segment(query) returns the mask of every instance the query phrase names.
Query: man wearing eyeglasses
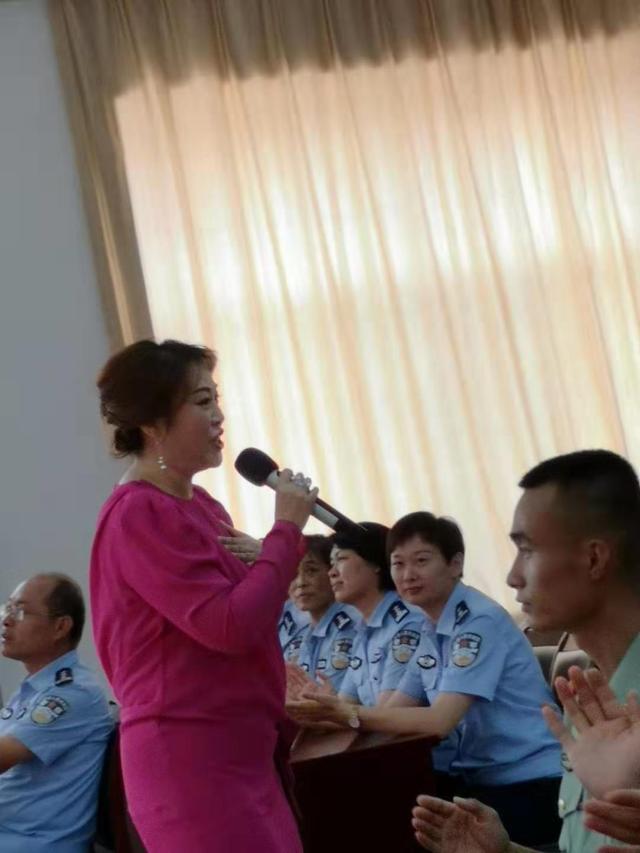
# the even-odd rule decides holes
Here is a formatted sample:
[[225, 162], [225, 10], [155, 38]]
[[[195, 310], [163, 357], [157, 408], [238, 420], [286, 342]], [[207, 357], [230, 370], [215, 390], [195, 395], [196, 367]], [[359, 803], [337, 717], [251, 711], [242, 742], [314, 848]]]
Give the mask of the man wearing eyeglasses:
[[26, 678], [0, 711], [0, 852], [7, 853], [84, 853], [92, 848], [98, 790], [105, 749], [113, 725], [105, 695], [92, 673], [78, 661], [77, 649], [86, 616], [81, 589], [74, 581], [64, 575], [40, 574], [20, 584], [0, 611], [1, 626], [0, 647], [5, 657], [22, 662], [27, 672]]

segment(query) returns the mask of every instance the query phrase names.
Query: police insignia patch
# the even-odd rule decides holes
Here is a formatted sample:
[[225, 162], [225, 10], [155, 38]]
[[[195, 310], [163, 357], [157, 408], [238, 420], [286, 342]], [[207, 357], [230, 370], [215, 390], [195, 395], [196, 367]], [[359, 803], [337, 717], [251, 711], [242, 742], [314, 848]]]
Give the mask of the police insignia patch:
[[353, 642], [350, 638], [344, 638], [336, 641], [333, 646], [331, 656], [331, 664], [334, 669], [339, 670], [344, 670], [349, 666], [350, 654]]
[[352, 619], [348, 614], [343, 611], [339, 611], [333, 619], [333, 623], [339, 631], [346, 627], [352, 623]]
[[295, 626], [295, 622], [293, 618], [289, 612], [286, 612], [283, 617], [281, 621], [279, 626], [279, 630], [282, 629], [288, 634], [292, 634], [291, 633]]
[[47, 696], [39, 701], [35, 708], [31, 711], [31, 720], [38, 725], [47, 725], [53, 723], [63, 715], [69, 709], [69, 703], [60, 697], [54, 696]]
[[352, 657], [350, 660], [350, 667], [355, 670], [359, 669], [362, 664], [362, 659], [358, 657]]
[[418, 645], [420, 638], [420, 632], [413, 630], [405, 629], [397, 633], [394, 637], [392, 643], [392, 651], [393, 657], [396, 662], [404, 664], [410, 659]]
[[464, 601], [460, 601], [456, 607], [455, 611], [455, 615], [454, 628], [457, 627], [465, 621], [471, 611]]
[[302, 637], [296, 637], [286, 646], [284, 654], [286, 659], [289, 663], [297, 663], [300, 653], [300, 649], [303, 639]]
[[464, 633], [457, 636], [454, 640], [451, 653], [451, 660], [454, 665], [460, 668], [464, 668], [469, 666], [474, 662], [478, 655], [482, 643], [482, 639], [478, 634], [472, 633]]
[[398, 624], [409, 612], [408, 608], [400, 602], [396, 602], [390, 610], [391, 616]]
[[54, 682], [55, 686], [59, 686], [71, 683], [74, 681], [73, 672], [71, 668], [66, 667], [62, 668], [55, 673], [55, 678]]
[[417, 662], [420, 667], [424, 669], [431, 669], [435, 667], [437, 663], [436, 658], [431, 655], [423, 655], [418, 658]]

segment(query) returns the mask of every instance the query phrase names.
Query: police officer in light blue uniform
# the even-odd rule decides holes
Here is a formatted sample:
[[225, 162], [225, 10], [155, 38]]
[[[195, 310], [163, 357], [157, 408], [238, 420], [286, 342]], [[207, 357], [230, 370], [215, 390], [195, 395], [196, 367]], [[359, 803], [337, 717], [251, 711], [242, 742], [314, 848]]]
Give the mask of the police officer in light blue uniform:
[[338, 693], [350, 666], [354, 641], [361, 619], [359, 613], [351, 606], [333, 602], [317, 624], [308, 626], [298, 652], [297, 663], [306, 672], [316, 679], [321, 678], [330, 682], [333, 689]]
[[[284, 654], [288, 647], [300, 634], [309, 624], [309, 615], [303, 612], [289, 599], [285, 602], [278, 626], [278, 638]], [[291, 589], [293, 589], [293, 583]]]
[[549, 844], [556, 840], [560, 831], [556, 807], [561, 770], [560, 746], [547, 728], [541, 713], [542, 704], [553, 704], [553, 697], [528, 641], [507, 612], [492, 599], [461, 582], [464, 551], [463, 536], [454, 521], [418, 511], [399, 520], [388, 535], [392, 575], [402, 596], [422, 608], [428, 616], [416, 654], [404, 671], [394, 702], [408, 696], [408, 704], [429, 704], [424, 711], [425, 727], [418, 729], [427, 733], [432, 719], [440, 737], [449, 735], [433, 752], [435, 767], [460, 777], [459, 793], [481, 800], [498, 811], [512, 839], [521, 844]]
[[365, 521], [366, 534], [359, 537], [343, 533], [333, 536], [331, 580], [336, 602], [350, 604], [360, 612], [363, 620], [358, 628], [352, 651], [349, 670], [340, 686], [340, 697], [365, 705], [375, 705], [388, 698], [401, 680], [405, 668], [417, 649], [425, 619], [423, 612], [404, 603], [393, 590], [386, 557], [386, 526]]
[[298, 632], [285, 648], [284, 655], [287, 662], [296, 664], [315, 681], [329, 681], [336, 693], [350, 665], [353, 640], [360, 618], [357, 610], [347, 605], [336, 603], [334, 597], [329, 578], [330, 565], [331, 539], [320, 535], [305, 536], [306, 553], [299, 566], [297, 576], [292, 586], [292, 597], [302, 613], [307, 614], [310, 620], [309, 624]]
[[0, 852], [10, 853], [85, 853], [90, 849], [95, 827], [98, 791], [105, 750], [113, 725], [105, 695], [90, 670], [79, 663], [75, 647], [80, 640], [84, 619], [84, 608], [81, 591], [75, 582], [61, 575], [39, 575], [20, 585], [2, 610], [2, 652], [4, 656], [23, 662], [29, 674], [0, 711]]

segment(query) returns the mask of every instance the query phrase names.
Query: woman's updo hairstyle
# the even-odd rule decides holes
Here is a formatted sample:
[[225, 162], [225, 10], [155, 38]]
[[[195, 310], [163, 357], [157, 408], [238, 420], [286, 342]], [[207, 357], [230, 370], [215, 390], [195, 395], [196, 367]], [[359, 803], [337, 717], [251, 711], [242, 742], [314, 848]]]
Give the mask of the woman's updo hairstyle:
[[124, 348], [109, 359], [98, 376], [97, 385], [100, 395], [100, 412], [105, 421], [114, 427], [113, 448], [116, 457], [140, 453], [144, 446], [144, 437], [141, 427], [165, 419], [169, 425], [175, 413], [191, 391], [189, 380], [195, 368], [205, 367], [212, 372], [216, 362], [215, 353], [206, 347], [188, 344], [173, 340], [157, 343], [151, 340], [142, 340]]

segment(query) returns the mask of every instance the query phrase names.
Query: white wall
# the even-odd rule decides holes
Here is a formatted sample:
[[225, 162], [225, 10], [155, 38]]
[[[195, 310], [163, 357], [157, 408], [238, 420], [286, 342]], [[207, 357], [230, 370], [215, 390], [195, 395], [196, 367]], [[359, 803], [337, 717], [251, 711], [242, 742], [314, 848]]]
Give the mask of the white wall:
[[[88, 556], [96, 512], [119, 474], [119, 466], [107, 457], [97, 411], [94, 378], [108, 351], [71, 140], [44, 0], [0, 0], [0, 539], [0, 599], [4, 600], [20, 579], [42, 570], [65, 571], [86, 586]], [[0, 682], [5, 698], [23, 676], [21, 665], [0, 658]], [[88, 629], [81, 650], [90, 663], [95, 662]]]

